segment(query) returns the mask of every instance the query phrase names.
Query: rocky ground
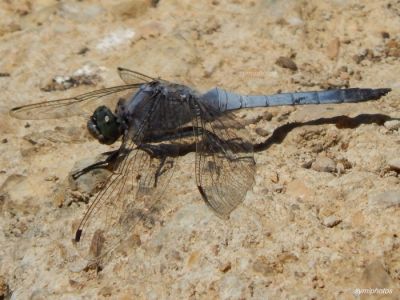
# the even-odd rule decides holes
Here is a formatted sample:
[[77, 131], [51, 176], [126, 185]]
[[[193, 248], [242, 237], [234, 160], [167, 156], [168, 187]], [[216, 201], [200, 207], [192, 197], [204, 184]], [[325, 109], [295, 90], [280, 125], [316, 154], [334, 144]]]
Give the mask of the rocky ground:
[[[331, 1], [213, 0], [208, 1], [92, 0], [79, 1], [47, 0], [5, 0], [0, 2], [0, 126], [1, 130], [0, 157], [0, 298], [25, 299], [67, 299], [88, 298], [142, 299], [354, 299], [356, 288], [385, 288], [393, 292], [388, 295], [372, 295], [371, 299], [400, 299], [400, 158], [399, 154], [400, 60], [400, 4], [399, 0]], [[101, 271], [80, 268], [75, 264], [72, 240], [76, 226], [93, 197], [82, 197], [90, 186], [90, 178], [79, 186], [68, 180], [68, 174], [100, 153], [118, 147], [100, 145], [85, 132], [85, 119], [74, 117], [69, 119], [25, 121], [13, 119], [7, 114], [10, 108], [32, 102], [63, 98], [103, 87], [122, 84], [115, 70], [120, 65], [152, 76], [186, 84], [204, 90], [217, 86], [245, 94], [258, 94], [343, 87], [389, 87], [394, 91], [377, 101], [359, 104], [255, 109], [237, 114], [255, 142], [266, 142], [266, 150], [256, 153], [256, 181], [242, 205], [232, 213], [229, 220], [219, 219], [204, 203], [195, 187], [194, 153], [181, 157], [178, 169], [164, 196], [163, 203], [168, 213], [150, 226], [136, 231], [134, 241], [104, 262]]]

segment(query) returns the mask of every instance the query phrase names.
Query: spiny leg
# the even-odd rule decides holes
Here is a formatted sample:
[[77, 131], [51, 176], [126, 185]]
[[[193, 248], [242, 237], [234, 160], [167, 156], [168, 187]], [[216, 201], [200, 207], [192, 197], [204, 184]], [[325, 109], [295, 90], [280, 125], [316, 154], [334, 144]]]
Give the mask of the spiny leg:
[[[98, 169], [109, 169], [109, 168], [114, 166], [120, 156], [121, 152], [119, 148], [118, 150], [111, 151], [103, 153], [103, 155], [108, 155], [108, 157], [104, 160], [95, 163], [75, 172], [71, 175], [74, 180], [75, 180], [81, 176], [93, 170]], [[127, 154], [122, 154], [125, 155]]]

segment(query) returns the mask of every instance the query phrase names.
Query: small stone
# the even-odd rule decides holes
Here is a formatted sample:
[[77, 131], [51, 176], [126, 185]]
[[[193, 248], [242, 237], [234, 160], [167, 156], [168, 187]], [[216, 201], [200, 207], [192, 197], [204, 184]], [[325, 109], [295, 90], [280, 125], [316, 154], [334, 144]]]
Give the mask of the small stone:
[[270, 179], [273, 183], [278, 183], [279, 181], [279, 177], [278, 173], [274, 172], [275, 173], [271, 174]]
[[308, 160], [304, 162], [301, 164], [301, 166], [302, 168], [309, 169], [311, 168], [313, 161], [314, 160]]
[[77, 54], [79, 55], [83, 55], [87, 53], [89, 50], [90, 52], [90, 48], [86, 47], [84, 47], [80, 49]]
[[342, 222], [342, 220], [333, 215], [326, 217], [323, 220], [322, 224], [327, 227], [331, 228], [337, 225]]
[[275, 184], [274, 186], [273, 184], [272, 190], [277, 193], [282, 193], [284, 190], [284, 186], [280, 184]]
[[388, 162], [389, 167], [393, 170], [400, 171], [400, 159], [398, 158], [394, 159], [393, 159]]
[[269, 131], [263, 128], [256, 128], [255, 132], [259, 135], [263, 137], [265, 137], [269, 135], [270, 133]]
[[2, 142], [3, 144], [8, 142], [7, 138], [3, 138], [5, 139], [2, 139]]
[[395, 206], [400, 206], [400, 191], [398, 190], [390, 190], [392, 191], [387, 191], [374, 194], [369, 196], [368, 199], [368, 205], [372, 208], [380, 207], [383, 208], [389, 208]]
[[381, 31], [381, 35], [383, 39], [387, 39], [390, 38], [390, 34], [387, 32], [383, 31], [382, 33]]
[[275, 63], [279, 66], [283, 68], [285, 68], [289, 69], [293, 71], [297, 71], [298, 69], [297, 65], [296, 64], [291, 58], [287, 57], [279, 57], [276, 61]]
[[333, 60], [334, 59], [336, 59], [339, 53], [340, 45], [340, 41], [338, 38], [334, 38], [327, 46], [326, 51], [328, 57]]
[[224, 273], [228, 272], [231, 268], [231, 263], [229, 262], [222, 264], [219, 268], [220, 271]]
[[345, 167], [343, 163], [341, 162], [339, 162], [336, 166], [336, 170], [339, 175], [342, 174], [346, 173], [345, 172]]
[[384, 124], [384, 125], [387, 129], [392, 131], [397, 130], [400, 128], [400, 121], [398, 120], [389, 120], [391, 121], [386, 121]]
[[267, 111], [262, 115], [262, 119], [268, 121], [270, 121], [271, 120], [273, 116], [271, 112]]
[[312, 164], [311, 168], [316, 171], [321, 172], [335, 172], [336, 170], [336, 163], [331, 159], [327, 157], [320, 157], [315, 160], [316, 161]]

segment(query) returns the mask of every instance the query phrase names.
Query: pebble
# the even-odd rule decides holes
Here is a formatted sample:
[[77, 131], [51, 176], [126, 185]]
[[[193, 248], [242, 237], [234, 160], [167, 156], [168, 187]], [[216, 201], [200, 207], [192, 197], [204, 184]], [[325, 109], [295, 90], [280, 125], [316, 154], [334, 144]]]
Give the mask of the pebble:
[[335, 172], [336, 170], [336, 163], [331, 159], [327, 157], [318, 157], [312, 164], [311, 168], [316, 171], [321, 172]]
[[331, 228], [336, 226], [337, 225], [343, 221], [337, 217], [333, 215], [326, 217], [323, 220], [322, 224], [327, 227]]
[[224, 273], [228, 272], [231, 268], [232, 267], [230, 262], [229, 262], [222, 264], [219, 268], [219, 270], [223, 273]]
[[288, 57], [284, 57], [282, 56], [277, 59], [275, 63], [279, 66], [283, 68], [285, 68], [289, 69], [293, 71], [297, 71], [298, 69], [297, 65], [296, 64], [292, 59]]
[[343, 163], [341, 162], [339, 162], [336, 167], [336, 170], [338, 174], [344, 174], [345, 172], [345, 167]]
[[391, 160], [388, 162], [389, 168], [393, 170], [400, 171], [400, 159], [398, 158], [396, 158]]
[[262, 115], [262, 119], [268, 121], [270, 121], [273, 117], [272, 113], [268, 111], [267, 111]]
[[257, 134], [263, 137], [265, 137], [269, 135], [270, 133], [269, 131], [263, 128], [256, 128], [255, 131]]
[[270, 180], [274, 183], [278, 183], [279, 181], [279, 177], [278, 173], [274, 172], [273, 172], [270, 177]]
[[302, 169], [303, 168], [304, 168], [308, 169], [311, 168], [313, 161], [314, 160], [308, 160], [304, 162], [301, 164]]
[[333, 60], [334, 59], [336, 59], [339, 53], [340, 47], [340, 40], [337, 38], [336, 38], [329, 42], [328, 46], [327, 44], [326, 52], [328, 57]]
[[383, 208], [389, 208], [395, 206], [400, 206], [400, 191], [398, 190], [389, 190], [391, 191], [387, 191], [374, 194], [369, 196], [368, 199], [368, 203], [369, 207], [374, 208], [378, 207]]
[[389, 120], [391, 121], [386, 121], [384, 124], [385, 128], [389, 129], [387, 130], [393, 130], [391, 131], [398, 130], [400, 127], [400, 120]]

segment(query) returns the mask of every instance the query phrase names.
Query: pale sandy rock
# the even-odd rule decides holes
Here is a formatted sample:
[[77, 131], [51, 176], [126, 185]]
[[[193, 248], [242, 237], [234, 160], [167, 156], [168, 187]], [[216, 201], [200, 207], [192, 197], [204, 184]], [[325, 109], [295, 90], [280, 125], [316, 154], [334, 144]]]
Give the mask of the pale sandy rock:
[[314, 163], [313, 161], [311, 168], [316, 171], [321, 172], [334, 172], [336, 169], [336, 164], [331, 158], [325, 157], [318, 157]]
[[396, 130], [400, 128], [400, 121], [398, 120], [389, 120], [391, 121], [386, 121], [384, 124], [385, 127], [390, 130]]
[[396, 207], [400, 206], [400, 191], [398, 190], [388, 190], [390, 191], [381, 192], [373, 194], [368, 197], [368, 204], [370, 208], [385, 208]]
[[332, 215], [331, 216], [325, 217], [322, 222], [324, 226], [331, 228], [334, 227], [340, 223], [341, 223], [342, 220], [336, 216]]
[[105, 13], [104, 8], [100, 5], [96, 4], [92, 4], [81, 2], [75, 2], [77, 3], [70, 2], [60, 3], [59, 10], [60, 14], [66, 18], [76, 21], [81, 22], [87, 22], [99, 17], [100, 14]]
[[[399, 120], [383, 122], [376, 114], [397, 118], [399, 110], [399, 11], [396, 1], [328, 1], [207, 1], [87, 0], [83, 1], [23, 0], [19, 1], [0, 1], [0, 73], [10, 74], [0, 77], [0, 126], [1, 130], [0, 147], [0, 297], [15, 299], [95, 299], [99, 298], [134, 299], [353, 299], [355, 288], [383, 286], [396, 288], [400, 285], [398, 176], [396, 172], [399, 147], [398, 136]], [[116, 71], [119, 65], [151, 76], [186, 84], [202, 92], [217, 86], [242, 93], [258, 95], [342, 87], [391, 87], [394, 91], [378, 101], [354, 104], [262, 108], [242, 111], [233, 118], [245, 125], [235, 125], [234, 130], [247, 130], [249, 137], [257, 143], [267, 141], [265, 149], [254, 154], [257, 165], [255, 185], [247, 194], [245, 201], [225, 220], [219, 219], [204, 202], [196, 187], [195, 155], [191, 153], [180, 158], [176, 171], [156, 211], [146, 216], [146, 220], [126, 234], [126, 240], [101, 263], [102, 271], [86, 268], [87, 262], [79, 257], [72, 241], [78, 224], [93, 200], [97, 185], [104, 177], [91, 174], [70, 185], [67, 178], [75, 166], [80, 168], [98, 158], [98, 154], [117, 149], [118, 145], [112, 146], [100, 145], [90, 137], [85, 128], [92, 109], [109, 101], [94, 101], [88, 107], [86, 117], [25, 121], [11, 119], [8, 113], [9, 108], [29, 103], [70, 97], [96, 89], [123, 84]], [[90, 85], [70, 83], [75, 76], [85, 79], [95, 74], [101, 78]], [[64, 89], [40, 90], [57, 76]], [[287, 57], [289, 70], [274, 64], [278, 57]], [[330, 157], [315, 171], [309, 168], [323, 157]], [[331, 121], [340, 118], [339, 125]]]

